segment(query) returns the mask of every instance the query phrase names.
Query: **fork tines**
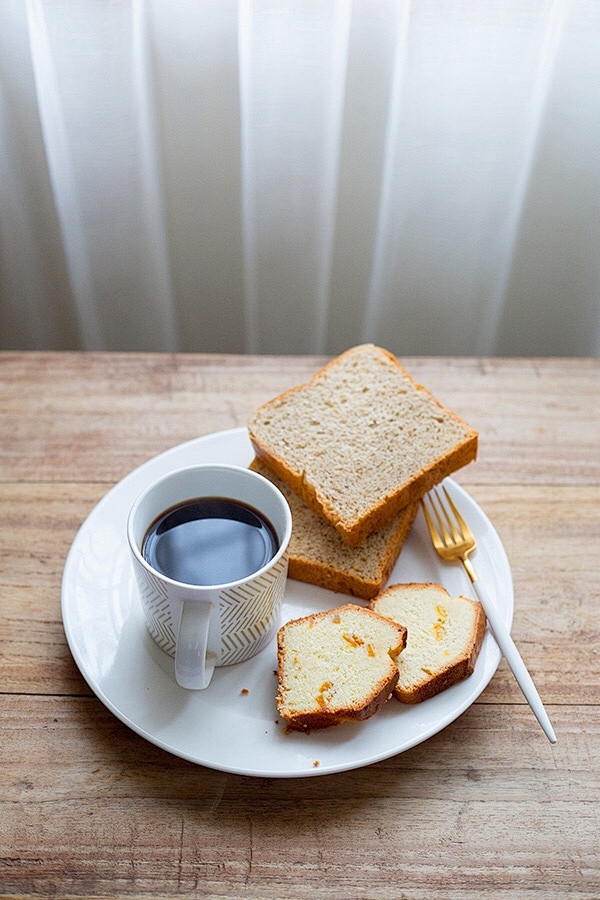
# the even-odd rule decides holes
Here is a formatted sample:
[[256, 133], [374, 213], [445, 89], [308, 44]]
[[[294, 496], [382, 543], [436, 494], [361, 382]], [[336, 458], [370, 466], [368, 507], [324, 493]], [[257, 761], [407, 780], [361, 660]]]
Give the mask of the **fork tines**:
[[[426, 520], [434, 545], [441, 544], [447, 546], [463, 541], [469, 541], [473, 539], [472, 533], [456, 507], [443, 483], [440, 487], [436, 486], [425, 496], [421, 500]], [[453, 522], [444, 503], [439, 494], [440, 488], [444, 494], [448, 504], [455, 518], [455, 522]], [[438, 532], [425, 503], [425, 497], [428, 500], [439, 527]], [[451, 536], [445, 524], [444, 520], [450, 530]]]

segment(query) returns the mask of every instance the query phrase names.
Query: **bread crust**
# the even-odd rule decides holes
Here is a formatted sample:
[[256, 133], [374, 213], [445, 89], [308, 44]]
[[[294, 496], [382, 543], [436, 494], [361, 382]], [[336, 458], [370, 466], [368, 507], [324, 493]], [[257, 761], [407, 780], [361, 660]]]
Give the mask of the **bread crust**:
[[350, 721], [364, 721], [378, 712], [392, 696], [399, 676], [397, 668], [393, 677], [375, 694], [367, 705], [354, 711], [324, 713], [308, 711], [294, 715], [279, 708], [280, 715], [285, 719], [287, 727], [292, 730], [307, 732], [335, 726]]
[[303, 498], [309, 507], [337, 530], [349, 546], [358, 547], [369, 534], [386, 526], [405, 506], [417, 500], [446, 477], [476, 459], [478, 443], [478, 433], [452, 411], [442, 406], [429, 390], [414, 380], [392, 353], [372, 344], [363, 344], [349, 349], [317, 371], [308, 382], [291, 388], [259, 407], [254, 415], [286, 401], [296, 393], [302, 391], [326, 375], [328, 371], [347, 356], [364, 347], [374, 348], [392, 362], [407, 379], [433, 403], [459, 423], [468, 431], [468, 437], [449, 453], [439, 457], [393, 493], [385, 497], [367, 513], [349, 524], [339, 521], [335, 511], [324, 497], [320, 496], [316, 486], [307, 482], [304, 471], [300, 472], [289, 467], [281, 457], [262, 443], [252, 429], [252, 417], [248, 424], [249, 436], [257, 456], [274, 474], [282, 479], [298, 494]]
[[[288, 728], [301, 731], [317, 730], [340, 724], [346, 721], [362, 721], [373, 716], [390, 699], [397, 684], [399, 674], [393, 660], [406, 647], [407, 631], [405, 627], [394, 622], [367, 608], [359, 607], [353, 604], [347, 604], [337, 608], [291, 620], [279, 629], [277, 637], [278, 685], [277, 706], [280, 714], [285, 720]], [[340, 709], [292, 711], [286, 706], [283, 680], [285, 664], [285, 655], [284, 640], [285, 630], [291, 625], [296, 625], [308, 621], [314, 622], [336, 612], [340, 613], [349, 610], [361, 609], [366, 614], [383, 619], [397, 627], [398, 644], [390, 650], [390, 671], [389, 678], [383, 680], [360, 705], [349, 708]]]
[[[347, 594], [366, 600], [372, 599], [380, 593], [388, 580], [416, 517], [419, 506], [416, 501], [406, 509], [406, 515], [398, 518], [397, 528], [390, 538], [376, 578], [369, 578], [358, 573], [351, 573], [334, 565], [329, 565], [304, 555], [295, 549], [293, 537], [288, 550], [288, 577], [334, 591]], [[260, 473], [265, 471], [256, 457], [248, 467], [252, 470]], [[294, 508], [292, 504], [292, 520], [294, 517]]]
[[[394, 687], [394, 696], [404, 704], [416, 704], [428, 699], [467, 678], [473, 673], [485, 634], [486, 622], [486, 617], [481, 603], [461, 595], [461, 599], [469, 603], [474, 609], [476, 614], [472, 631], [469, 640], [469, 649], [445, 668], [410, 691], [405, 690], [399, 686]], [[421, 588], [441, 587], [435, 583], [408, 583], [402, 587]], [[379, 595], [380, 598], [389, 591], [393, 591], [399, 585], [392, 585]], [[372, 610], [376, 601], [372, 601], [369, 606]]]
[[401, 524], [387, 550], [377, 580], [370, 579], [348, 573], [330, 566], [290, 553], [289, 560], [288, 577], [310, 583], [336, 592], [345, 593], [366, 600], [372, 599], [379, 594], [388, 580], [411, 528], [418, 510], [418, 503], [413, 503], [409, 514]]

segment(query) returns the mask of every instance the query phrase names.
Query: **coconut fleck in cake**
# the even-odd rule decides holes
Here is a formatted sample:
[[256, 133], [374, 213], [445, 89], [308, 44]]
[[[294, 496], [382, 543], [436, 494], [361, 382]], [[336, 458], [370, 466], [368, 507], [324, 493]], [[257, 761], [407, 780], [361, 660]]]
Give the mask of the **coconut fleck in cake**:
[[390, 353], [372, 345], [361, 345], [346, 352], [318, 372], [309, 383], [290, 390], [259, 408], [248, 421], [249, 434], [257, 455], [273, 473], [284, 480], [318, 514], [336, 528], [349, 545], [357, 546], [371, 533], [385, 527], [401, 509], [417, 499], [448, 475], [475, 458], [477, 449], [477, 433], [454, 413], [442, 407], [426, 389], [416, 383]]

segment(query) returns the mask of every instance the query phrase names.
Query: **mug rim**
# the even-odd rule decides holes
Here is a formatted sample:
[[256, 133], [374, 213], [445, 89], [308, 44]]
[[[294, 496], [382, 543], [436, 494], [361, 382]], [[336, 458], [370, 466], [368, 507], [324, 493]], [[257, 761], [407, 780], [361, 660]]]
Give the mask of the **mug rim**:
[[[162, 475], [144, 488], [133, 502], [128, 513], [126, 530], [129, 546], [137, 562], [151, 574], [170, 585], [201, 593], [213, 592], [217, 589], [226, 589], [245, 584], [272, 568], [287, 551], [292, 531], [292, 516], [288, 501], [280, 490], [269, 480], [253, 470], [238, 465], [213, 463], [199, 463], [174, 469]], [[261, 481], [281, 503], [285, 518], [285, 528], [277, 553], [258, 570], [240, 579], [208, 585], [198, 585], [173, 579], [151, 566], [143, 556], [133, 536], [133, 521], [135, 513], [146, 496], [160, 484], [176, 474], [207, 469], [213, 469], [221, 471], [234, 471], [252, 479]], [[240, 498], [229, 497], [233, 500], [238, 499]]]

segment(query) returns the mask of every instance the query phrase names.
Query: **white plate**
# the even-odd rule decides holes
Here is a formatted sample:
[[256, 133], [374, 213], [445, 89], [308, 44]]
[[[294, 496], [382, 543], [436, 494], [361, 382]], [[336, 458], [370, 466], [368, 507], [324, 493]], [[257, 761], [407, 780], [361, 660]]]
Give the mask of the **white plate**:
[[[222, 771], [264, 777], [295, 777], [327, 774], [356, 768], [398, 754], [436, 733], [466, 710], [489, 683], [500, 661], [500, 651], [488, 632], [472, 677], [429, 700], [412, 707], [392, 700], [372, 719], [311, 733], [285, 733], [276, 708], [276, 641], [248, 662], [217, 670], [208, 690], [194, 693], [177, 687], [173, 674], [173, 660], [156, 647], [146, 631], [127, 546], [126, 517], [133, 500], [151, 481], [176, 468], [207, 461], [247, 466], [254, 457], [245, 427], [205, 436], [170, 449], [131, 472], [100, 501], [79, 530], [66, 561], [62, 587], [62, 615], [68, 643], [80, 671], [95, 694], [125, 724], [151, 742], [180, 757]], [[445, 483], [477, 538], [477, 549], [473, 557], [478, 573], [491, 592], [508, 628], [512, 624], [513, 592], [511, 572], [501, 541], [487, 517], [471, 497], [450, 478]], [[439, 581], [453, 595], [471, 595], [467, 577], [460, 566], [442, 563], [434, 552], [420, 511], [389, 582]], [[289, 579], [282, 611], [282, 621], [341, 605], [348, 597]]]

